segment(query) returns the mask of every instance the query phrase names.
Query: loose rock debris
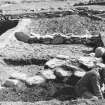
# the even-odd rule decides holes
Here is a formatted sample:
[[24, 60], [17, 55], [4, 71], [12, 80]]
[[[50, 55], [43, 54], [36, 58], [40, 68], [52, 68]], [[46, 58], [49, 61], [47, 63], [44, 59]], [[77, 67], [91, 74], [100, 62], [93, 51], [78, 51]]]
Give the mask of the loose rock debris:
[[[39, 85], [39, 86], [47, 83], [47, 81], [52, 81], [52, 80], [56, 82], [57, 79], [60, 78], [61, 78], [61, 81], [66, 83], [70, 77], [71, 79], [73, 75], [77, 77], [78, 79], [84, 76], [86, 72], [86, 69], [83, 68], [82, 68], [81, 64], [85, 66], [85, 68], [87, 67], [88, 69], [89, 70], [95, 66], [96, 66], [96, 64], [101, 67], [105, 67], [105, 65], [103, 64], [101, 59], [99, 58], [89, 56], [85, 57], [81, 57], [78, 59], [77, 57], [78, 64], [79, 62], [79, 66], [76, 66], [71, 63], [70, 60], [69, 56], [59, 55], [58, 55], [54, 58], [52, 58], [45, 63], [45, 67], [47, 65], [48, 68], [43, 71], [41, 71], [37, 74], [35, 76], [31, 76], [24, 74], [25, 73], [14, 71], [16, 70], [9, 69], [9, 72], [6, 72], [10, 74], [9, 75], [8, 77], [1, 86], [11, 87], [19, 91], [19, 90], [24, 91], [26, 91], [28, 85], [29, 86], [35, 86]], [[60, 62], [60, 63], [58, 62], [59, 60]], [[55, 62], [52, 62], [53, 61]]]

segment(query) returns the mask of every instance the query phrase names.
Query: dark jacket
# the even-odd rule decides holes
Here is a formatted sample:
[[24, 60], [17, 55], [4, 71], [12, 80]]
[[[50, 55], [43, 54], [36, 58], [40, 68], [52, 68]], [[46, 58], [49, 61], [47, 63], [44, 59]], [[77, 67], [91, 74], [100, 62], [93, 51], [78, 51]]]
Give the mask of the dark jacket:
[[83, 93], [87, 91], [92, 93], [93, 95], [98, 97], [100, 99], [104, 98], [103, 97], [101, 90], [101, 86], [102, 82], [100, 74], [98, 70], [93, 69], [93, 70], [87, 72], [84, 77], [79, 80], [76, 85], [76, 92], [78, 96], [82, 96]]

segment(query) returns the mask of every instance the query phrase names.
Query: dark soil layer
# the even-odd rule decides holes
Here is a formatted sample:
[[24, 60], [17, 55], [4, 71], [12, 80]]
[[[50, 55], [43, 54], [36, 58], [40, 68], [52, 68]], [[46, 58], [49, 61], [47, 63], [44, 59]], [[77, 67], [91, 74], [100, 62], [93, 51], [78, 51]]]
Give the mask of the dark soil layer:
[[14, 27], [18, 24], [18, 20], [13, 20], [15, 21], [11, 20], [3, 20], [1, 21], [0, 22], [0, 35], [7, 31], [8, 30]]

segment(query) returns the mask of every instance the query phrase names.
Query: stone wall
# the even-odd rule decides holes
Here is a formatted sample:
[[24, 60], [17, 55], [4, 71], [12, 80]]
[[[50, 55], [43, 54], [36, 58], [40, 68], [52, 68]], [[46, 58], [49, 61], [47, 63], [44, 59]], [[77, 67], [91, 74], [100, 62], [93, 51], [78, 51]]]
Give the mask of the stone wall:
[[[42, 44], [84, 44], [84, 45], [89, 45], [89, 46], [97, 46], [98, 43], [98, 46], [101, 46], [102, 45], [102, 42], [100, 36], [96, 35], [94, 37], [93, 35], [84, 35], [84, 36], [79, 36], [79, 35], [70, 35], [70, 36], [63, 35], [59, 33], [56, 33], [51, 35], [45, 35], [45, 36], [42, 36], [38, 34], [35, 34], [35, 33], [31, 33], [31, 37], [29, 37], [30, 36], [23, 33], [23, 34], [21, 32], [17, 32], [15, 33], [15, 36], [19, 41], [22, 41], [22, 40], [19, 40], [19, 38], [17, 38], [17, 36], [19, 37], [19, 35], [20, 35], [20, 37], [22, 37], [22, 38], [20, 38], [21, 39], [26, 36], [28, 39], [27, 39], [27, 42], [25, 41], [26, 43], [29, 43], [32, 44], [32, 43], [42, 43]], [[24, 42], [24, 39], [23, 39], [23, 42]], [[18, 35], [17, 34], [18, 34]], [[21, 35], [20, 34], [21, 34]], [[22, 36], [23, 35], [23, 36]], [[28, 36], [28, 37], [27, 36]]]

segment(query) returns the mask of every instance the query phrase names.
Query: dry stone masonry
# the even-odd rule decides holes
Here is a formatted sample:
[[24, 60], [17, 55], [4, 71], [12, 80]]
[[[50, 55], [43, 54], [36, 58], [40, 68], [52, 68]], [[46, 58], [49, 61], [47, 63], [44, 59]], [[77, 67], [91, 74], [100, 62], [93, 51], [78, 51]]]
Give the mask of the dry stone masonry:
[[31, 35], [24, 34], [23, 32], [16, 32], [15, 35], [16, 39], [23, 42], [28, 43], [35, 43], [50, 44], [83, 44], [93, 46], [95, 46], [98, 41], [100, 41], [100, 38], [97, 34], [96, 36], [90, 35], [85, 35], [83, 36], [79, 35], [81, 36], [77, 35], [72, 35], [68, 36], [70, 35], [67, 36], [60, 33], [55, 33], [51, 35], [40, 36], [39, 34], [31, 33]]

